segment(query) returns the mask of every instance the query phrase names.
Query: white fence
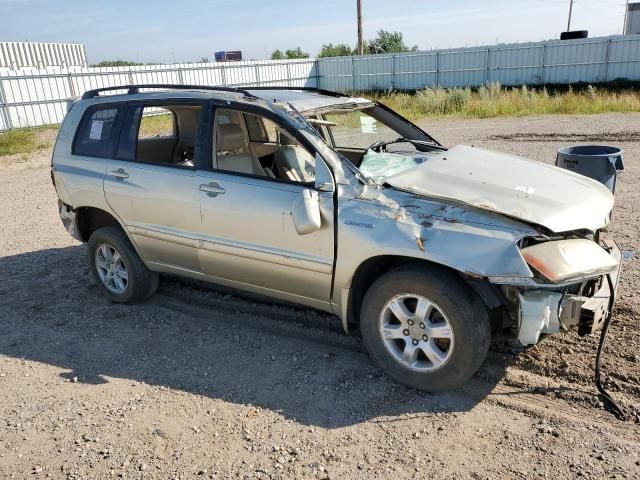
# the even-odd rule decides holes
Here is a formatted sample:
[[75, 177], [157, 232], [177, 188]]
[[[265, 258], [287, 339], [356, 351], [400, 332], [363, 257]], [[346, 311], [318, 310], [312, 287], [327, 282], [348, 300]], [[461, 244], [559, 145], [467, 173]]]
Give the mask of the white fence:
[[438, 85], [445, 88], [475, 86], [496, 82], [506, 85], [570, 84], [579, 82], [598, 83], [617, 79], [640, 80], [640, 34], [567, 41], [554, 40], [542, 42], [477, 47], [415, 52], [391, 55], [390, 54], [319, 59], [318, 76], [320, 87], [331, 90], [415, 90]]
[[258, 85], [318, 87], [337, 91], [385, 89], [414, 90], [432, 86], [453, 87], [476, 86], [497, 81], [505, 85], [567, 84], [580, 82], [597, 83], [619, 79], [640, 80], [640, 34], [567, 41], [553, 41], [394, 54], [312, 59], [226, 63], [183, 64], [108, 68], [85, 68], [81, 67], [10, 70], [0, 68], [0, 130], [57, 123], [63, 119], [69, 101], [90, 89], [110, 86], [151, 83], [241, 86]]
[[9, 129], [60, 123], [67, 110], [68, 103], [90, 89], [112, 86], [155, 83], [170, 84], [248, 86], [246, 85], [300, 86], [317, 87], [317, 64], [315, 59], [293, 60], [159, 65], [128, 67], [85, 68], [80, 67], [12, 70], [0, 69], [0, 131]]

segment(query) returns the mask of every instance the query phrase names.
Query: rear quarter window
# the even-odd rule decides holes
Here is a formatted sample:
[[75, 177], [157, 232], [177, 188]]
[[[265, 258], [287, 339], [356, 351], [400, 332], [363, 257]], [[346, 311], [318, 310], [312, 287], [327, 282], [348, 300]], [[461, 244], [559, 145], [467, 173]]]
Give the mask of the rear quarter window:
[[92, 108], [85, 113], [80, 123], [73, 147], [73, 154], [87, 156], [110, 158], [114, 155], [115, 149], [122, 120], [124, 113], [124, 107], [109, 106], [105, 107]]

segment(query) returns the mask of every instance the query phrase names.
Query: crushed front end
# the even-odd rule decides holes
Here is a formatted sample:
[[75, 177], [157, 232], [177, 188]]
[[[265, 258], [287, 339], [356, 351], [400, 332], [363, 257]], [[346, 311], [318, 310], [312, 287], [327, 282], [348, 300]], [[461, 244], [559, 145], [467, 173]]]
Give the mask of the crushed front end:
[[618, 283], [622, 257], [618, 247], [611, 239], [597, 238], [567, 238], [543, 241], [529, 240], [522, 243], [521, 254], [533, 273], [533, 278], [491, 278], [492, 283], [499, 284], [509, 307], [508, 312], [512, 325], [516, 327], [518, 342], [524, 346], [537, 344], [544, 336], [564, 330], [576, 329], [580, 335], [587, 335], [601, 329], [612, 305]]

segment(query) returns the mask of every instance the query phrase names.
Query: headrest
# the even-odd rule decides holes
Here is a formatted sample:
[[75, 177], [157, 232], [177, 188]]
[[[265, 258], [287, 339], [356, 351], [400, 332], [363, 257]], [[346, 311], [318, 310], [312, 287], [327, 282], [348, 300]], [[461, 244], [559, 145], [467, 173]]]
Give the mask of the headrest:
[[216, 134], [216, 147], [218, 151], [230, 151], [246, 147], [246, 138], [243, 130], [239, 125], [231, 124], [218, 124]]

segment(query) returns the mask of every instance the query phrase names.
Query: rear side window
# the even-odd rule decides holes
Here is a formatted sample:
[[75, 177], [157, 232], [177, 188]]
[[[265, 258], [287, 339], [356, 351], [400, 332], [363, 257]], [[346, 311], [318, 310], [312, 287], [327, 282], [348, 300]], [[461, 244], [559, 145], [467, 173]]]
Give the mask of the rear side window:
[[123, 125], [117, 150], [116, 158], [120, 160], [133, 161], [150, 164], [194, 168], [195, 156], [202, 105], [186, 104], [171, 104], [161, 106], [155, 105], [141, 105], [131, 106], [123, 121]]
[[124, 114], [124, 107], [108, 107], [93, 109], [86, 113], [81, 122], [74, 145], [73, 153], [79, 155], [108, 158], [112, 157], [114, 153], [122, 118]]

